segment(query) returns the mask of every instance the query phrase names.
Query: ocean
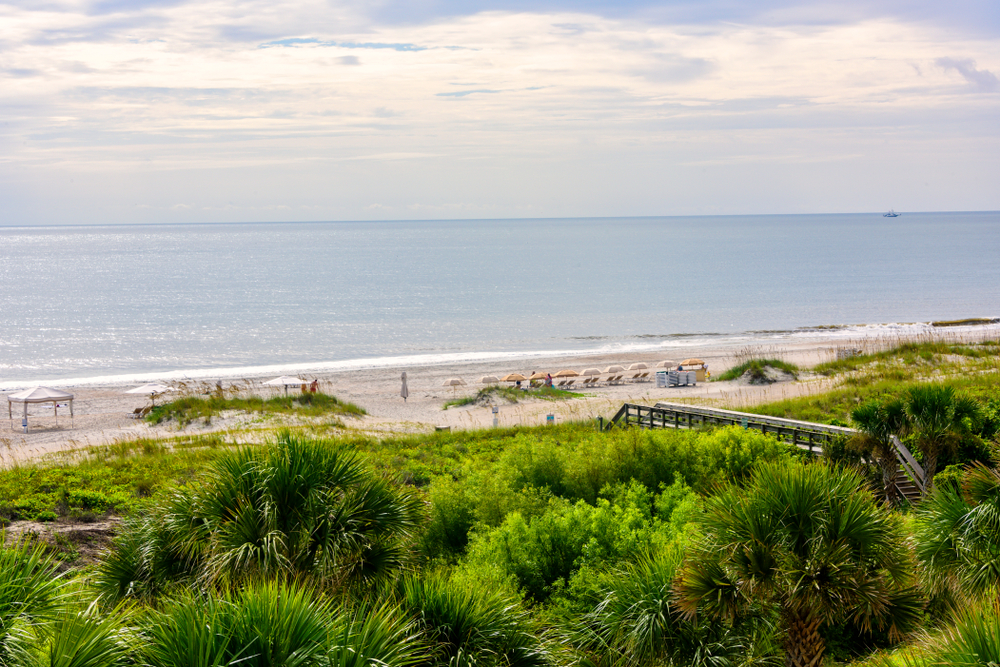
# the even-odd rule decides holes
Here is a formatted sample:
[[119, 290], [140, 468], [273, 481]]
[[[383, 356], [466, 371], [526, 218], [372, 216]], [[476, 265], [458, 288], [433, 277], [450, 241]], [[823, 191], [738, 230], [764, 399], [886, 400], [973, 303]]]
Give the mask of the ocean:
[[755, 345], [819, 335], [849, 338], [929, 332], [931, 321], [1000, 316], [1000, 212], [906, 213], [895, 219], [870, 214], [511, 220], [225, 224], [124, 226], [0, 227], [0, 390], [41, 382], [80, 384], [152, 379], [235, 377], [268, 372], [315, 371], [619, 351], [677, 350], [710, 342]]

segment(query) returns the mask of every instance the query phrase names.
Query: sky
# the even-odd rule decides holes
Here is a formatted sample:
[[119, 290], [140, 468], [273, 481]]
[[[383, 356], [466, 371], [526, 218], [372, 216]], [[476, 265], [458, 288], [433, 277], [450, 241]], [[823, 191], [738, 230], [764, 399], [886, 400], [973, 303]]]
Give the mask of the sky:
[[458, 0], [197, 0], [0, 0], [0, 226], [24, 225], [822, 213], [882, 211], [1000, 210], [1000, 4], [994, 0], [682, 1]]

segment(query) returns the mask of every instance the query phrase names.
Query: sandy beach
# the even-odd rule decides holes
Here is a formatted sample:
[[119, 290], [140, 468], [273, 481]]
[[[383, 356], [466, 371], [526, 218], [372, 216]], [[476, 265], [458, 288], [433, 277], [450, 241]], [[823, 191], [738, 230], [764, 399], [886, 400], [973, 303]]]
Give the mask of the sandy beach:
[[[479, 380], [486, 375], [502, 376], [508, 373], [554, 372], [563, 369], [605, 368], [614, 364], [647, 363], [650, 367], [665, 359], [663, 353], [628, 353], [495, 362], [436, 365], [317, 374], [301, 373], [299, 377], [319, 380], [319, 390], [365, 408], [367, 417], [341, 419], [347, 428], [375, 432], [428, 432], [436, 428], [471, 429], [492, 426], [493, 414], [490, 405], [470, 405], [443, 409], [446, 401], [475, 394], [483, 386]], [[17, 404], [14, 417], [0, 427], [0, 454], [6, 464], [43, 457], [48, 454], [144, 437], [168, 437], [185, 434], [269, 428], [282, 425], [277, 415], [261, 421], [259, 416], [233, 413], [214, 418], [209, 425], [192, 423], [180, 430], [175, 422], [155, 425], [129, 418], [134, 409], [148, 405], [149, 398], [123, 393], [133, 385], [62, 387], [75, 395], [73, 419], [64, 408], [53, 418], [51, 406], [35, 405], [29, 407], [29, 433], [23, 433]], [[656, 388], [652, 367], [647, 381], [609, 385], [603, 382], [580, 391], [583, 397], [558, 401], [537, 400], [528, 396], [515, 404], [500, 403], [497, 418], [501, 426], [544, 424], [551, 413], [557, 423], [613, 416], [624, 401], [649, 404], [662, 400], [689, 400], [712, 405], [737, 407], [820, 391], [830, 386], [830, 381], [806, 372], [798, 380], [754, 387], [738, 381], [701, 383], [693, 387]], [[684, 349], [684, 358], [700, 357], [717, 376], [752, 352], [758, 356], [779, 357], [806, 369], [834, 357], [843, 340], [817, 340], [751, 350], [709, 346]], [[221, 386], [231, 393], [273, 396], [284, 390], [261, 384], [274, 375], [221, 381]], [[214, 381], [175, 384], [181, 390], [158, 400], [166, 400], [183, 392], [204, 393], [217, 386]], [[409, 397], [405, 402], [400, 396], [401, 370], [408, 372]], [[461, 378], [467, 385], [454, 388], [443, 386], [447, 378]]]
[[[572, 388], [582, 396], [558, 401], [535, 399], [528, 393], [517, 403], [500, 402], [497, 417], [499, 426], [542, 425], [551, 413], [557, 423], [613, 417], [624, 401], [649, 405], [659, 401], [682, 401], [738, 409], [766, 402], [821, 392], [832, 388], [838, 380], [809, 372], [815, 365], [835, 358], [839, 347], [870, 352], [900, 344], [902, 338], [873, 338], [845, 342], [843, 338], [815, 338], [753, 348], [717, 346], [686, 347], [667, 358], [675, 363], [692, 356], [703, 360], [715, 376], [749, 358], [778, 358], [804, 369], [799, 378], [757, 387], [741, 380], [703, 382], [691, 387], [658, 388], [653, 378], [656, 364], [665, 360], [664, 352], [579, 355], [568, 357], [431, 365], [335, 372], [323, 374], [299, 373], [298, 378], [318, 380], [319, 390], [366, 409], [365, 417], [341, 417], [344, 428], [374, 434], [427, 432], [446, 427], [454, 430], [490, 427], [493, 422], [492, 405], [471, 405], [443, 409], [447, 401], [473, 395], [484, 386], [480, 378], [516, 372], [528, 375], [535, 371], [555, 373], [562, 369], [582, 370], [643, 362], [650, 366], [648, 380]], [[209, 424], [192, 423], [180, 429], [175, 421], [156, 425], [130, 418], [130, 413], [149, 404], [149, 398], [124, 392], [135, 383], [98, 386], [60, 386], [75, 394], [73, 419], [65, 408], [54, 418], [50, 404], [29, 406], [29, 433], [21, 431], [20, 405], [16, 404], [14, 417], [0, 426], [0, 466], [42, 457], [46, 455], [139, 438], [160, 438], [222, 431], [252, 440], [252, 432], [305, 423], [294, 416], [249, 414], [235, 411], [214, 417]], [[276, 374], [256, 377], [171, 383], [178, 391], [159, 398], [160, 402], [185, 393], [204, 394], [221, 386], [228, 395], [274, 396], [285, 390], [262, 384]], [[988, 337], [990, 332], [956, 334], [943, 329], [936, 339], [968, 342]], [[402, 370], [407, 371], [409, 395], [405, 402], [400, 395]], [[463, 379], [465, 386], [443, 386], [450, 377]]]

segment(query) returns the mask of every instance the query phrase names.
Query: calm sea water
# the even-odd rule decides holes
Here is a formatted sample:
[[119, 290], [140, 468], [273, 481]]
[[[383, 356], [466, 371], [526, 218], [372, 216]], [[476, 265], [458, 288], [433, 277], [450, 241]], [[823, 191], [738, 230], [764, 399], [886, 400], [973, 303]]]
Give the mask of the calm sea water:
[[826, 325], [880, 325], [844, 329], [844, 336], [892, 328], [899, 323], [1000, 315], [1000, 213], [908, 213], [891, 220], [876, 214], [529, 220], [11, 228], [0, 229], [0, 389], [39, 380], [143, 375], [204, 377], [249, 372], [256, 367], [329, 369], [611, 349], [669, 349], [708, 341], [754, 341], [812, 335], [810, 328]]

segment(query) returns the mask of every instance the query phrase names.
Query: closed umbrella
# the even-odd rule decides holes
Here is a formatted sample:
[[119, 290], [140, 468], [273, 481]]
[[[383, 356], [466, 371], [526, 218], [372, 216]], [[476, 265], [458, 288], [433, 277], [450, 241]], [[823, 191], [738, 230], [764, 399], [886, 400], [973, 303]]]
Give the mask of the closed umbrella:
[[404, 370], [401, 375], [401, 380], [402, 384], [400, 394], [403, 398], [405, 403], [409, 394], [407, 382], [407, 374]]

